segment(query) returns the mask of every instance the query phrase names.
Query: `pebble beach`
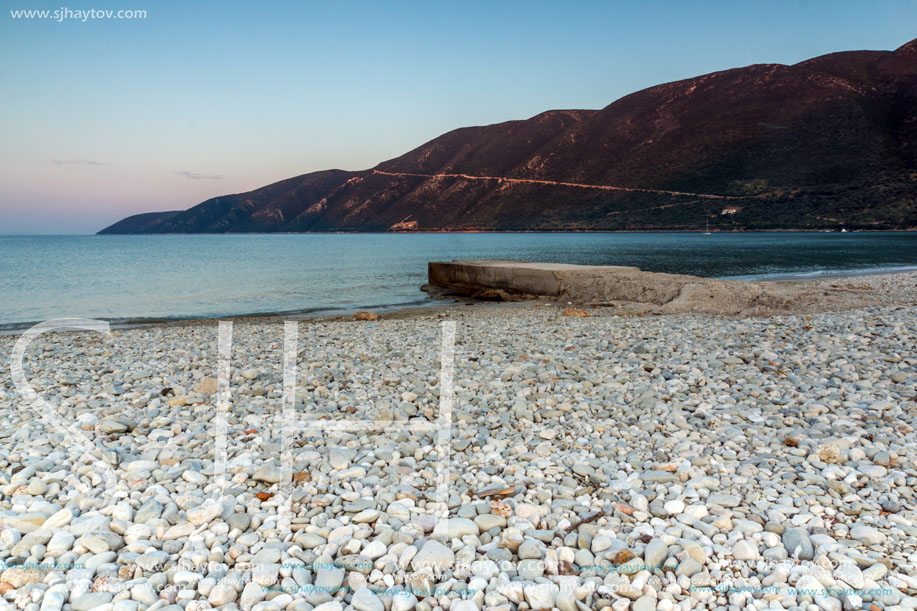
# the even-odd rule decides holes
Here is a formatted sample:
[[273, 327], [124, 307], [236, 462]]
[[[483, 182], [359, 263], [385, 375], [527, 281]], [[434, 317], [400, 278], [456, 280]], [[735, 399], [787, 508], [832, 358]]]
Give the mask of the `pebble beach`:
[[[563, 316], [567, 304], [464, 305], [372, 320], [299, 321], [294, 423], [282, 417], [284, 327], [280, 321], [237, 321], [233, 328], [225, 459], [216, 449], [218, 335], [216, 321], [43, 335], [32, 342], [25, 357], [25, 378], [59, 415], [51, 419], [24, 400], [12, 381], [8, 364], [17, 336], [0, 339], [0, 609], [120, 611], [202, 609], [360, 611], [589, 610], [781, 609], [838, 611], [917, 608], [917, 273], [825, 280], [869, 292], [873, 305], [857, 309], [752, 319], [688, 313], [657, 315], [583, 306], [589, 317]], [[444, 322], [455, 322], [448, 453], [441, 452], [441, 336]], [[89, 453], [60, 422], [68, 423], [96, 448]], [[318, 431], [301, 425], [300, 420], [341, 423]], [[437, 478], [448, 475], [447, 499], [437, 495]], [[99, 460], [112, 466], [113, 479], [102, 477]]]

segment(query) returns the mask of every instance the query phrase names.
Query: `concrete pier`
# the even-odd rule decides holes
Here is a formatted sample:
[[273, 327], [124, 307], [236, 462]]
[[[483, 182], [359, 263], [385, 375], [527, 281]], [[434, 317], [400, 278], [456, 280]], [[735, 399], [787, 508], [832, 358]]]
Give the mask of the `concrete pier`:
[[767, 315], [821, 311], [866, 305], [869, 300], [864, 294], [840, 289], [825, 289], [821, 286], [802, 282], [750, 282], [721, 280], [684, 275], [645, 272], [633, 267], [576, 265], [509, 260], [457, 260], [450, 262], [429, 262], [428, 267], [429, 286], [423, 287], [430, 292], [500, 300], [541, 299], [589, 305], [619, 305], [663, 313], [692, 312], [734, 315]]

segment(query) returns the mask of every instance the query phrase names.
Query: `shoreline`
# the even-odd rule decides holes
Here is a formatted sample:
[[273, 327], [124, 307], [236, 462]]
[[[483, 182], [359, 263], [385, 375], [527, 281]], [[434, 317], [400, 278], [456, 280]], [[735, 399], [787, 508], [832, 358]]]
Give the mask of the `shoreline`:
[[[576, 305], [590, 308], [589, 304], [576, 304], [569, 302], [554, 302], [543, 299], [524, 299], [513, 301], [494, 301], [463, 297], [441, 297], [427, 296], [424, 301], [413, 304], [399, 304], [335, 309], [327, 308], [322, 310], [269, 312], [216, 316], [184, 317], [157, 319], [98, 319], [108, 322], [113, 330], [159, 327], [189, 326], [213, 324], [221, 320], [225, 320], [247, 324], [294, 320], [302, 322], [326, 322], [348, 320], [358, 311], [369, 311], [379, 314], [380, 318], [404, 320], [438, 314], [469, 306], [497, 308], [506, 307], [515, 308], [531, 306], [537, 303], [545, 305]], [[793, 276], [758, 279], [754, 281], [765, 283], [794, 284], [815, 287], [840, 281], [852, 284], [855, 279], [867, 283], [871, 277], [879, 279], [892, 276], [913, 277], [917, 283], [917, 268], [904, 271], [889, 270], [885, 271], [869, 270], [862, 273], [847, 273], [855, 270], [839, 270], [838, 275], [828, 274], [810, 278], [802, 278]], [[15, 328], [0, 328], [0, 337], [18, 335], [41, 321], [29, 323], [15, 323]], [[613, 312], [616, 307], [607, 305], [592, 305], [591, 307]], [[744, 277], [727, 277], [721, 279], [740, 282], [751, 281]], [[631, 312], [632, 304], [622, 304], [619, 309]], [[867, 305], [842, 309], [858, 309]], [[675, 313], [665, 313], [660, 315], [671, 315]]]

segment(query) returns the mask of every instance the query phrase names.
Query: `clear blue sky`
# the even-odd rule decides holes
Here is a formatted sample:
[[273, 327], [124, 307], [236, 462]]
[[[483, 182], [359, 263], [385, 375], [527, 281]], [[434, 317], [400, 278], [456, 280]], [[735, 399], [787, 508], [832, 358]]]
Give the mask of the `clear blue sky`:
[[[554, 108], [600, 108], [625, 94], [659, 83], [752, 63], [792, 63], [827, 52], [855, 49], [892, 49], [917, 36], [917, 3], [912, 0], [862, 1], [672, 2], [382, 2], [102, 0], [5, 0], [0, 19], [0, 233], [90, 233], [131, 213], [186, 208], [218, 194], [249, 190], [280, 179], [324, 168], [365, 169], [453, 128], [527, 117]], [[146, 19], [13, 19], [11, 10], [61, 9], [147, 10]]]

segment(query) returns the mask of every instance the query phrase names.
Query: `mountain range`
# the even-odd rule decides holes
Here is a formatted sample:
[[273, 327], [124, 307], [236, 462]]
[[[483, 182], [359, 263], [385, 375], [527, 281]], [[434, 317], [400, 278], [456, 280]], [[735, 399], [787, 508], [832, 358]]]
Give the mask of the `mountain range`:
[[715, 230], [917, 229], [917, 43], [916, 39], [893, 51], [853, 51], [828, 54], [792, 65], [762, 64], [727, 70], [648, 88], [624, 97], [599, 110], [551, 110], [528, 119], [452, 130], [401, 156], [364, 171], [327, 170], [305, 174], [243, 193], [215, 197], [186, 210], [132, 215], [102, 230], [101, 234], [377, 231], [560, 231], [698, 230], [707, 226]]

